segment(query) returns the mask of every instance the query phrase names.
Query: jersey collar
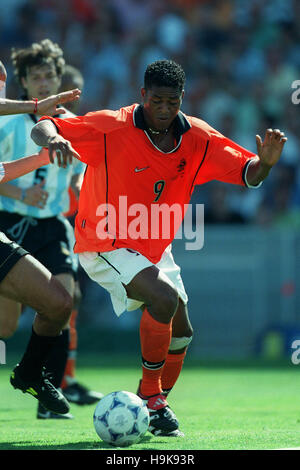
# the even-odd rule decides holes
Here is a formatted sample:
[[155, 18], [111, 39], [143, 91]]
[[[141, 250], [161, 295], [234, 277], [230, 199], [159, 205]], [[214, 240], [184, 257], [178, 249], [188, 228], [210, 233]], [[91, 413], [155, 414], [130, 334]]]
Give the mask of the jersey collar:
[[[179, 139], [181, 135], [188, 131], [191, 127], [191, 126], [184, 114], [183, 114], [180, 110], [174, 121], [175, 130], [176, 138]], [[147, 127], [145, 121], [143, 111], [143, 104], [142, 106], [141, 104], [136, 106], [133, 112], [133, 122], [134, 126], [140, 129], [145, 130], [147, 131]]]

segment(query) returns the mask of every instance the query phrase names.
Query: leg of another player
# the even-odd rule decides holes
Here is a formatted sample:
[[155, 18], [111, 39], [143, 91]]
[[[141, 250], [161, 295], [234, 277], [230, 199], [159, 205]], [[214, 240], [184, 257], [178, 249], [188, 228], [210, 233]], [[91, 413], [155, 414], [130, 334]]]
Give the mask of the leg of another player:
[[26, 255], [21, 258], [12, 268], [0, 284], [0, 295], [4, 296], [13, 301], [32, 307], [37, 313], [34, 321], [33, 328], [37, 335], [44, 336], [54, 337], [58, 336], [64, 326], [68, 321], [71, 311], [71, 303], [72, 299], [66, 291], [54, 277], [43, 265], [30, 255]]
[[0, 338], [5, 339], [10, 338], [14, 334], [17, 329], [19, 320], [21, 313], [21, 304], [15, 301], [2, 296], [0, 296]]
[[[52, 382], [55, 387], [60, 387], [61, 385], [68, 357], [69, 343], [69, 334], [70, 326], [69, 328], [69, 321], [64, 327], [61, 335], [57, 343], [56, 348], [52, 350], [48, 358], [46, 366], [52, 377]], [[73, 275], [69, 273], [63, 273], [54, 276], [57, 281], [63, 286], [71, 297], [73, 299], [75, 288], [75, 283]]]
[[20, 363], [21, 369], [25, 376], [35, 377], [39, 375], [49, 352], [59, 336], [71, 313], [71, 299], [67, 292], [45, 267], [31, 256], [27, 255], [21, 258], [12, 268], [0, 284], [0, 294], [12, 300], [32, 307], [37, 313], [33, 325], [32, 335], [24, 355]]
[[62, 384], [62, 390], [66, 389], [69, 385], [76, 381], [75, 376], [76, 365], [77, 349], [78, 338], [76, 325], [77, 321], [78, 311], [81, 300], [81, 291], [78, 282], [75, 282], [75, 288], [74, 297], [73, 308], [70, 320], [69, 342], [68, 357], [63, 379]]
[[76, 378], [77, 341], [77, 330], [76, 321], [81, 300], [81, 292], [78, 281], [75, 283], [74, 304], [70, 320], [70, 327], [69, 331], [70, 335], [68, 353], [67, 361], [61, 386], [63, 394], [69, 402], [81, 405], [89, 405], [98, 402], [104, 395], [100, 392], [94, 391], [78, 382]]
[[78, 338], [77, 334], [76, 323], [78, 312], [77, 310], [73, 308], [70, 320], [69, 339], [68, 356], [61, 387], [63, 390], [67, 389], [69, 385], [76, 381], [75, 376], [76, 365], [77, 349]]
[[26, 255], [19, 259], [0, 283], [0, 294], [28, 306], [32, 307], [37, 312], [33, 325], [31, 337], [21, 361], [12, 372], [10, 380], [14, 387], [32, 395], [48, 410], [60, 414], [66, 414], [69, 410], [69, 404], [65, 398], [51, 383], [44, 374], [43, 368], [50, 352], [55, 347], [64, 326], [68, 321], [71, 313], [72, 299], [64, 288], [44, 266], [30, 255]]
[[147, 396], [158, 394], [162, 393], [161, 382], [161, 376], [163, 368], [168, 352], [171, 339], [172, 323], [172, 319], [178, 307], [178, 296], [177, 292], [166, 276], [155, 266], [152, 266], [143, 270], [135, 276], [133, 280], [125, 287], [129, 298], [131, 298], [142, 301], [146, 305], [141, 318], [140, 327], [141, 351], [142, 352], [143, 374], [140, 389], [141, 394]]
[[[58, 338], [56, 342], [55, 348], [52, 349], [49, 354], [45, 365], [47, 372], [50, 375], [52, 384], [57, 388], [61, 387], [63, 377], [68, 357], [69, 343], [69, 321], [63, 328], [62, 333]], [[68, 273], [64, 273], [54, 276], [54, 277], [67, 291], [71, 298], [73, 298], [74, 290], [74, 280], [72, 275]], [[48, 411], [39, 402], [37, 412], [37, 419], [72, 419], [74, 416], [69, 413], [63, 415], [59, 415]]]
[[172, 325], [172, 337], [169, 350], [164, 367], [161, 378], [163, 393], [167, 396], [176, 383], [181, 371], [188, 346], [192, 339], [193, 334], [193, 330], [189, 319], [187, 305], [186, 307], [180, 298], [177, 310], [173, 318]]

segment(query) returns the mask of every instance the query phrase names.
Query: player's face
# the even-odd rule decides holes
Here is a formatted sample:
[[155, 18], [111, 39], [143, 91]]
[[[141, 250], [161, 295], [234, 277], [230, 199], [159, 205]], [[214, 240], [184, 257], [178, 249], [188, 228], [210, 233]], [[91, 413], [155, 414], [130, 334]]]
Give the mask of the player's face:
[[26, 92], [28, 98], [31, 99], [32, 97], [37, 98], [40, 100], [48, 97], [52, 95], [57, 93], [61, 83], [61, 78], [57, 74], [56, 69], [54, 63], [48, 64], [28, 67], [26, 77], [22, 78], [22, 84]]
[[147, 125], [152, 128], [158, 130], [163, 130], [168, 128], [179, 112], [183, 97], [184, 92], [180, 93], [176, 89], [169, 87], [162, 87], [154, 86], [150, 89], [142, 88], [141, 93], [143, 98], [144, 110], [144, 115]]

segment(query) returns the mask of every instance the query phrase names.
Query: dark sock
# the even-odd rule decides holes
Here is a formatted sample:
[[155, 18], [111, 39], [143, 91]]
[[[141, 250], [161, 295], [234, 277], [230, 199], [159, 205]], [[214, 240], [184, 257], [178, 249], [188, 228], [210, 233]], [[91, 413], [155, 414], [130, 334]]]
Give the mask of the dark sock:
[[61, 386], [62, 381], [68, 357], [69, 347], [69, 329], [65, 329], [60, 336], [54, 347], [48, 356], [46, 363], [46, 371], [50, 373], [51, 381], [56, 388]]
[[53, 337], [37, 335], [32, 328], [32, 333], [28, 344], [25, 352], [19, 364], [19, 369], [22, 377], [29, 379], [36, 379], [40, 376], [42, 368], [45, 364], [47, 358], [52, 349], [54, 349], [56, 344], [61, 336], [61, 335]]

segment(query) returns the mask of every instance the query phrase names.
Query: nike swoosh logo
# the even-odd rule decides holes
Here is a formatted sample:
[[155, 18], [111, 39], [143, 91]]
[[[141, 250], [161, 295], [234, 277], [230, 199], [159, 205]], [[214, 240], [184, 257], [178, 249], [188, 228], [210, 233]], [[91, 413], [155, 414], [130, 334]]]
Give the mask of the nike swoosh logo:
[[154, 363], [148, 362], [145, 360], [143, 360], [142, 365], [146, 368], [152, 370], [160, 369], [164, 364], [165, 362], [165, 360], [162, 361], [158, 363]]
[[140, 168], [136, 167], [134, 171], [137, 173], [138, 172], [140, 172], [145, 170], [149, 168], [149, 166], [146, 166], [148, 167]]

